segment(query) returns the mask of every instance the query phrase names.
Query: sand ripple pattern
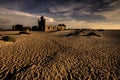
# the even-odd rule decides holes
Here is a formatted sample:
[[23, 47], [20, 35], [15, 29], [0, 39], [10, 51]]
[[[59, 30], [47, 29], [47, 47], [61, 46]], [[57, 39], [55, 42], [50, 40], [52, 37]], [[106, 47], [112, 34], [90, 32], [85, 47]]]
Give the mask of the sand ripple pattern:
[[102, 37], [98, 38], [94, 37], [76, 36], [67, 37], [58, 35], [63, 35], [66, 33], [64, 32], [55, 32], [51, 33], [39, 32], [30, 32], [33, 34], [29, 35], [15, 35], [15, 36], [17, 40], [15, 43], [11, 42], [3, 42], [5, 41], [0, 42], [1, 43], [0, 50], [0, 79], [3, 80], [119, 80], [120, 78], [120, 49], [119, 51], [120, 45], [120, 41], [116, 40], [114, 40], [102, 39]]

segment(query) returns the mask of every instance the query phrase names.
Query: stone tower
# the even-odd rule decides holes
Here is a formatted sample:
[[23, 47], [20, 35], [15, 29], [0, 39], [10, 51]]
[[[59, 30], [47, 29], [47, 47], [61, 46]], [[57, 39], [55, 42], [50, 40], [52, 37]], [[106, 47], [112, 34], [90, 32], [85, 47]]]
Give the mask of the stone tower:
[[38, 30], [43, 31], [45, 31], [45, 20], [44, 16], [41, 16], [39, 21], [39, 18], [38, 21]]

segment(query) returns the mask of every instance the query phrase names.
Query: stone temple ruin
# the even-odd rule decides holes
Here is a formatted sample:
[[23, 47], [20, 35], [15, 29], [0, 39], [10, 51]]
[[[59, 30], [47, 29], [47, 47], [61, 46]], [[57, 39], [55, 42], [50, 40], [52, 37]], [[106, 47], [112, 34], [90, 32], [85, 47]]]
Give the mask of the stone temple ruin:
[[20, 24], [14, 25], [12, 27], [13, 30], [22, 31], [31, 31], [29, 30], [36, 31], [56, 31], [65, 30], [66, 29], [66, 25], [62, 24], [56, 25], [46, 25], [46, 21], [44, 17], [42, 15], [39, 20], [38, 18], [38, 26], [33, 26], [32, 28], [29, 26], [24, 26]]
[[27, 31], [31, 30], [31, 27], [29, 26], [24, 26], [20, 24], [16, 24], [18, 25], [13, 25], [12, 28], [12, 30], [17, 31]]
[[65, 30], [66, 29], [66, 25], [62, 24], [56, 25], [46, 25], [45, 23], [45, 19], [42, 15], [40, 19], [38, 19], [38, 30], [41, 31], [54, 31]]

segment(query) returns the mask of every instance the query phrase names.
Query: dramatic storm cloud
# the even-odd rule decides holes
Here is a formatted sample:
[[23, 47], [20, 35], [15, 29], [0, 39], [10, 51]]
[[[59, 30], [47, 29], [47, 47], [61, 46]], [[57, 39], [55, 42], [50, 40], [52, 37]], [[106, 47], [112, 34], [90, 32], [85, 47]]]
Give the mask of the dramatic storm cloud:
[[54, 24], [56, 25], [60, 23], [64, 23], [66, 24], [68, 28], [96, 28], [115, 29], [120, 29], [120, 0], [4, 0], [0, 1], [0, 27], [11, 27], [11, 25], [18, 24], [22, 24], [31, 26], [36, 25], [37, 25], [37, 21], [39, 17], [43, 15], [44, 16], [46, 17], [47, 25]]

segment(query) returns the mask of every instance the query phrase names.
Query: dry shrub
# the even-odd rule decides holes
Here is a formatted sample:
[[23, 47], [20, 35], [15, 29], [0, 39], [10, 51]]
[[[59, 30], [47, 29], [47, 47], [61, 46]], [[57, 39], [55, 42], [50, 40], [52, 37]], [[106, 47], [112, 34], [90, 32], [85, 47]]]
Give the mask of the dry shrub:
[[4, 36], [3, 35], [2, 40], [10, 42], [15, 42], [16, 40], [14, 37], [10, 36]]
[[75, 34], [72, 33], [70, 33], [65, 36], [71, 36]]
[[102, 29], [98, 29], [98, 31], [105, 31]]
[[93, 32], [88, 33], [86, 36], [95, 36], [99, 37], [101, 36]]
[[79, 29], [76, 29], [74, 32], [67, 34], [67, 36], [71, 36], [80, 34], [81, 32], [84, 33], [84, 31]]
[[26, 31], [20, 31], [19, 34], [32, 34]]

